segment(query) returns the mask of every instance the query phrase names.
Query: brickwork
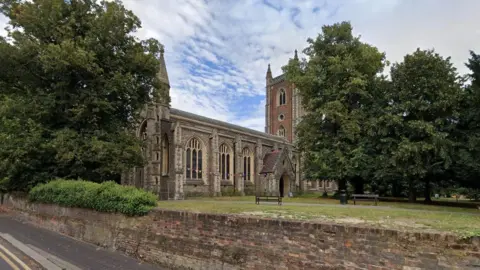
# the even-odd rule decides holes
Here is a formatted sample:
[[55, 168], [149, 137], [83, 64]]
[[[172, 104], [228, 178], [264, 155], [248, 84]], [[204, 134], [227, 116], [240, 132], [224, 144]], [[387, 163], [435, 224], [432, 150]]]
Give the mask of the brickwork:
[[[285, 128], [286, 132], [285, 137], [290, 143], [293, 139], [293, 126], [292, 128], [293, 120], [293, 92], [292, 85], [285, 81], [275, 84], [267, 86], [270, 87], [270, 95], [271, 99], [267, 101], [269, 104], [270, 111], [269, 114], [271, 118], [271, 127], [270, 134], [274, 134], [278, 135], [278, 131], [281, 127]], [[285, 91], [286, 97], [286, 103], [280, 106], [279, 99], [279, 94], [281, 90]]]
[[101, 213], [84, 209], [66, 208], [53, 205], [30, 204], [24, 199], [7, 195], [1, 202], [7, 207], [17, 209], [18, 213], [41, 226], [100, 246], [125, 252], [127, 254], [172, 269], [345, 269], [380, 269], [384, 270], [401, 269], [478, 269], [480, 265], [480, 238], [461, 239], [449, 234], [410, 232], [332, 224], [255, 218], [230, 215], [220, 215], [161, 210], [155, 210], [146, 217], [130, 218], [116, 214]]

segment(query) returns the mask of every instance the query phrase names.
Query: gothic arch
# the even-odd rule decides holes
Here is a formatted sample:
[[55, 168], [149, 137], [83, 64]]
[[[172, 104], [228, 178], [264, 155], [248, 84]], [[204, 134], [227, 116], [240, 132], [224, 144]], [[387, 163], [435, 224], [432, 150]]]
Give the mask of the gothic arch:
[[140, 138], [144, 139], [143, 134], [143, 133], [147, 133], [147, 119], [144, 119], [140, 124], [138, 129], [137, 130], [137, 134], [136, 134], [138, 138]]
[[288, 177], [294, 181], [295, 181], [295, 174], [294, 174], [292, 161], [287, 153], [289, 151], [285, 148], [282, 152], [281, 156], [280, 156], [274, 169], [275, 171], [274, 175], [275, 179], [279, 180], [284, 174], [288, 175]]
[[161, 170], [162, 175], [167, 175], [169, 174], [170, 160], [170, 144], [169, 139], [167, 134], [165, 133], [162, 137], [161, 143], [162, 159], [162, 163]]
[[191, 139], [196, 139], [201, 142], [203, 149], [201, 150], [206, 150], [207, 145], [203, 139], [201, 137], [194, 134], [195, 135], [191, 135], [185, 138], [187, 139], [183, 142], [184, 149], [185, 148], [186, 148]]
[[233, 148], [228, 145], [227, 143], [223, 142], [224, 143], [220, 143], [219, 150], [219, 157], [218, 164], [220, 176], [220, 180], [233, 181], [234, 177], [233, 175], [234, 171], [234, 155]]
[[280, 125], [279, 129], [278, 127], [277, 135], [281, 137], [286, 137], [286, 130], [284, 126], [282, 125]]
[[233, 152], [234, 146], [234, 145], [232, 141], [227, 139], [219, 139], [219, 140], [218, 144], [220, 145], [224, 144], [227, 145]]
[[243, 170], [242, 171], [243, 177], [245, 181], [253, 182], [255, 177], [255, 155], [254, 151], [251, 150], [250, 147], [247, 146], [242, 149], [242, 166]]
[[279, 90], [277, 94], [277, 102], [278, 100], [277, 104], [278, 106], [285, 105], [286, 103], [286, 90], [283, 88], [279, 89]]
[[186, 142], [184, 147], [184, 155], [183, 157], [185, 166], [184, 171], [186, 180], [199, 180], [203, 181], [206, 177], [207, 173], [207, 164], [208, 166], [207, 158], [206, 145], [201, 139], [196, 136], [191, 136]]

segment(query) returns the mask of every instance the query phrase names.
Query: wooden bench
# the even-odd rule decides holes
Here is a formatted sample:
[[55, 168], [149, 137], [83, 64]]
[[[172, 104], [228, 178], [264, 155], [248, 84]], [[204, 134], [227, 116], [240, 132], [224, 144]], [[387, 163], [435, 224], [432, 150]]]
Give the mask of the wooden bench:
[[365, 199], [373, 199], [375, 203], [375, 206], [377, 206], [379, 195], [373, 194], [355, 194], [351, 195], [353, 196], [354, 205], [356, 204], [356, 200], [360, 199], [358, 198]]
[[269, 201], [276, 202], [279, 204], [277, 205], [282, 205], [282, 197], [278, 195], [256, 195], [255, 197], [255, 201], [258, 206], [260, 203], [260, 201], [269, 202]]

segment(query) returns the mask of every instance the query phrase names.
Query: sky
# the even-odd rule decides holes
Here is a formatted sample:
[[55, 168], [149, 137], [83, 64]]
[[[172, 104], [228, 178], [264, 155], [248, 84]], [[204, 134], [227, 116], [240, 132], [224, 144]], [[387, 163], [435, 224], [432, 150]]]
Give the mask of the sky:
[[[165, 56], [171, 87], [172, 107], [261, 131], [265, 129], [265, 73], [270, 62], [274, 78], [281, 74], [281, 68], [292, 57], [295, 49], [300, 53], [307, 45], [308, 37], [316, 38], [323, 25], [344, 21], [351, 21], [355, 35], [361, 35], [362, 40], [379, 48], [392, 63], [402, 61], [403, 56], [417, 49], [434, 49], [443, 56], [450, 56], [461, 75], [468, 72], [464, 65], [468, 58], [470, 49], [480, 53], [480, 31], [479, 0], [270, 0], [123, 0], [124, 5], [138, 16], [142, 22], [142, 28], [136, 34], [140, 39], [155, 38], [165, 45]], [[0, 17], [0, 26], [7, 22], [5, 17]]]

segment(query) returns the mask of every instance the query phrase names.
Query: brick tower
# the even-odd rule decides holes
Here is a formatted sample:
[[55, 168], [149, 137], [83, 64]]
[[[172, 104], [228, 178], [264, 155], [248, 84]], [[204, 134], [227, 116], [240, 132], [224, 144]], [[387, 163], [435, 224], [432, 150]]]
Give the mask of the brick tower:
[[[276, 77], [272, 76], [271, 68], [269, 63], [266, 75], [266, 119], [265, 132], [271, 134], [284, 137], [290, 142], [295, 141], [295, 131], [296, 125], [304, 112], [298, 92], [294, 85], [286, 80], [286, 75], [282, 74]], [[297, 50], [295, 50], [294, 60], [298, 60]]]

